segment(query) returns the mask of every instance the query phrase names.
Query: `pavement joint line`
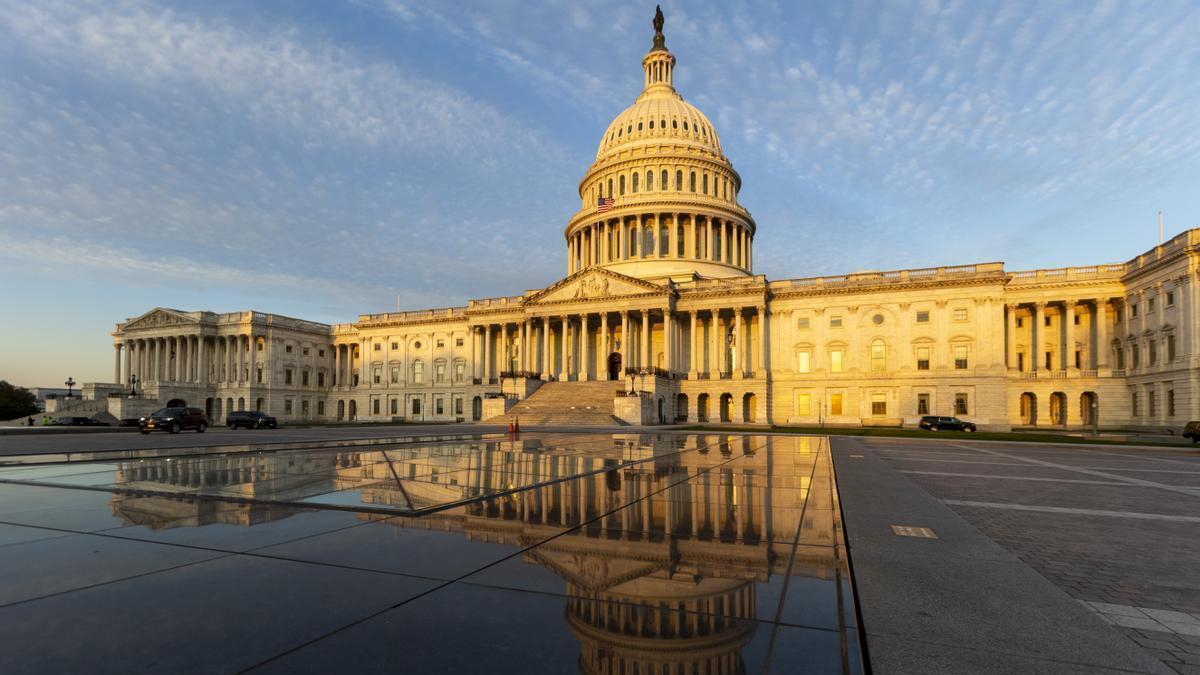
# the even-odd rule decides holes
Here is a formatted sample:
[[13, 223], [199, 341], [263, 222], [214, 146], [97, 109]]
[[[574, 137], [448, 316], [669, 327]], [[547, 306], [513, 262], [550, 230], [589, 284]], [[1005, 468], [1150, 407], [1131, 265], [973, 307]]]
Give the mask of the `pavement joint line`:
[[1030, 505], [1011, 503], [989, 502], [952, 499], [942, 499], [941, 502], [948, 505], [1036, 512], [1113, 517], [1133, 519], [1200, 523], [1200, 516], [1189, 516], [1120, 511], [1101, 510], [1064, 507]]
[[1082, 604], [1108, 622], [1122, 627], [1161, 632], [1179, 635], [1200, 636], [1200, 615], [1174, 610], [1164, 610], [1127, 605], [1079, 600]]
[[[1106, 472], [1087, 469], [1082, 469], [1059, 463], [1031, 458], [1027, 458], [983, 448], [979, 448], [975, 451], [994, 456], [1017, 460], [1025, 463], [1055, 468], [1082, 474], [1122, 481], [1132, 485], [1148, 486], [1200, 498], [1200, 490], [1170, 485], [1142, 479], [1123, 476]], [[967, 446], [959, 446], [968, 449], [972, 449]]]
[[[909, 474], [954, 477], [961, 477], [991, 479], [1012, 480], [1081, 484], [1132, 487], [1158, 487], [1150, 486], [1136, 485], [1121, 481], [1104, 481], [1080, 479], [1070, 479], [1022, 476], [980, 474], [911, 470], [902, 470], [898, 473]], [[1186, 486], [1200, 491], [1200, 486], [1195, 487]]]

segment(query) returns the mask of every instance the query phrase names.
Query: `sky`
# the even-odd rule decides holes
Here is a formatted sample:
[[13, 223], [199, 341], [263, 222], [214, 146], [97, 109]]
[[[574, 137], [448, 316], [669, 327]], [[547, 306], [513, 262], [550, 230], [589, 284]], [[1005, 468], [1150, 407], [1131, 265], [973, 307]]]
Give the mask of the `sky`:
[[[466, 299], [517, 294], [552, 283], [565, 275], [564, 225], [579, 206], [578, 185], [609, 122], [638, 96], [642, 82], [640, 60], [651, 45], [653, 4], [607, 0], [426, 2], [387, 0], [160, 3], [149, 0], [0, 0], [0, 378], [31, 387], [111, 379], [114, 324], [159, 306], [221, 312], [253, 309], [331, 323], [354, 321], [358, 314], [465, 304]], [[1200, 4], [1193, 1], [885, 1], [667, 2], [665, 40], [677, 59], [676, 87], [711, 118], [743, 183], [740, 199], [757, 220], [755, 271], [774, 279], [994, 261], [1014, 270], [1126, 261], [1157, 243], [1156, 212], [1164, 211], [1167, 237], [1200, 223]]]

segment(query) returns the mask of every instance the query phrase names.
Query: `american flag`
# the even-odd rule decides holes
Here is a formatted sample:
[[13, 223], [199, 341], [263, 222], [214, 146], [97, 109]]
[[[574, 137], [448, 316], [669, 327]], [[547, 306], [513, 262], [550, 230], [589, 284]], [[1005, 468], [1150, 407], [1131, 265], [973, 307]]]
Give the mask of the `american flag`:
[[598, 205], [597, 212], [605, 212], [611, 210], [614, 206], [614, 198], [610, 197], [598, 197]]

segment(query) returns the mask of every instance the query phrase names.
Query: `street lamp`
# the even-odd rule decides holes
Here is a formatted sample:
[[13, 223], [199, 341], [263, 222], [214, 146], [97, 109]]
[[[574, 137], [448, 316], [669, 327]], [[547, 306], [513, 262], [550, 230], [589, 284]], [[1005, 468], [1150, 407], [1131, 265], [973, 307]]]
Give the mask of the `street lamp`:
[[68, 377], [64, 384], [68, 387], [67, 398], [72, 398], [72, 388], [76, 383], [72, 377]]
[[129, 397], [136, 397], [136, 390], [137, 378], [135, 374], [131, 374], [129, 380], [130, 390]]

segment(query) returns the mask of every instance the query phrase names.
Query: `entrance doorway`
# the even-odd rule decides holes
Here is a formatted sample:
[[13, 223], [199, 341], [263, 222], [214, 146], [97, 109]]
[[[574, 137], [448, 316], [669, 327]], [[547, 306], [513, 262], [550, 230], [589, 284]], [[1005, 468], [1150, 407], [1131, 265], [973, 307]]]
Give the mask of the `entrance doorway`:
[[1032, 426], [1037, 424], [1037, 399], [1036, 395], [1030, 392], [1024, 392], [1020, 398], [1020, 405], [1019, 410], [1022, 424]]
[[610, 381], [619, 381], [622, 377], [621, 369], [622, 365], [620, 353], [614, 352], [609, 355], [608, 360], [608, 372]]
[[1097, 395], [1093, 392], [1084, 392], [1081, 396], [1080, 402], [1081, 414], [1080, 416], [1084, 423], [1089, 426], [1096, 424], [1098, 417], [1098, 400]]

